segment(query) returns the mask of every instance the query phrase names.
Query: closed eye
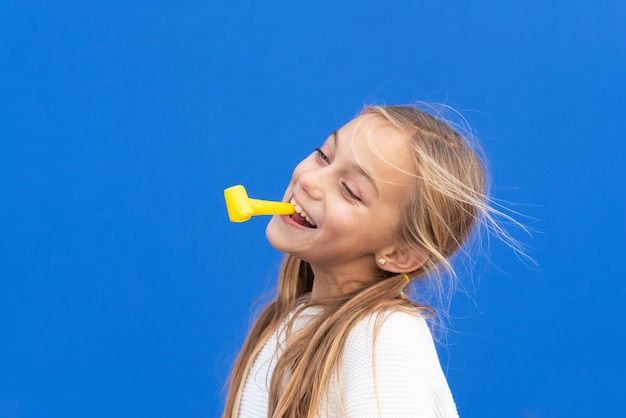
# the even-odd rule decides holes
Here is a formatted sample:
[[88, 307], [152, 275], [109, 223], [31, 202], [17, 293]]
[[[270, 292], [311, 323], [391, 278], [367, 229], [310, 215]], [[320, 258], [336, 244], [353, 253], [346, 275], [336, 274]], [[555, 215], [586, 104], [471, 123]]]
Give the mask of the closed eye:
[[355, 200], [361, 201], [363, 200], [359, 197], [349, 188], [345, 182], [341, 182], [342, 186], [345, 193], [348, 197]]
[[[342, 185], [343, 192], [348, 198], [362, 202], [362, 199], [353, 192], [350, 188], [345, 182], [341, 182], [341, 187]], [[321, 149], [316, 147], [315, 150], [317, 154], [317, 157], [325, 163], [327, 164], [331, 164], [331, 160], [330, 159]]]
[[316, 147], [315, 150], [317, 152], [318, 158], [319, 158], [323, 161], [328, 164], [332, 163], [331, 162], [329, 158], [321, 149]]

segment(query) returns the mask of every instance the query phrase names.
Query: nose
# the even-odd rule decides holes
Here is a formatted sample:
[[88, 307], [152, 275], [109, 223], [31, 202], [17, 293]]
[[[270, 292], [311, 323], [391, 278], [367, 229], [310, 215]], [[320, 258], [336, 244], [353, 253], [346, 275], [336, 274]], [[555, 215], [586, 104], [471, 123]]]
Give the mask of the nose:
[[309, 196], [315, 200], [321, 200], [324, 195], [324, 184], [325, 168], [315, 167], [301, 172], [298, 182], [302, 190]]

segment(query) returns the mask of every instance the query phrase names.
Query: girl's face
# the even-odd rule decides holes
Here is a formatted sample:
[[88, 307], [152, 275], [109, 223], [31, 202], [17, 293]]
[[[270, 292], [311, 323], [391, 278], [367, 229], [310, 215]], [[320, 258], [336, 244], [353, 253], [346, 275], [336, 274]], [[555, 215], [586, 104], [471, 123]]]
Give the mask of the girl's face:
[[291, 254], [309, 262], [317, 278], [320, 273], [339, 276], [370, 278], [378, 277], [379, 270], [375, 261], [398, 246], [397, 234], [404, 204], [415, 181], [412, 176], [399, 170], [412, 171], [411, 154], [408, 139], [393, 128], [382, 126], [371, 116], [358, 116], [330, 136], [322, 146], [297, 165], [283, 199], [295, 204], [297, 213], [290, 216], [274, 216], [267, 227], [266, 233], [269, 241], [278, 250]]

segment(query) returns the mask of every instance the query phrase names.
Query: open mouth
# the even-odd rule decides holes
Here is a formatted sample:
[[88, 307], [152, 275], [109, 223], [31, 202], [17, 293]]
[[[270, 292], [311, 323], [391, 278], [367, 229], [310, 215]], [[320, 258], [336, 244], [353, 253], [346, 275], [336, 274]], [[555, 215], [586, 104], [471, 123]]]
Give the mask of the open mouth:
[[305, 227], [310, 228], [318, 228], [314, 222], [302, 208], [301, 206], [297, 204], [293, 198], [292, 198], [290, 203], [294, 205], [295, 209], [295, 213], [289, 216], [297, 223]]

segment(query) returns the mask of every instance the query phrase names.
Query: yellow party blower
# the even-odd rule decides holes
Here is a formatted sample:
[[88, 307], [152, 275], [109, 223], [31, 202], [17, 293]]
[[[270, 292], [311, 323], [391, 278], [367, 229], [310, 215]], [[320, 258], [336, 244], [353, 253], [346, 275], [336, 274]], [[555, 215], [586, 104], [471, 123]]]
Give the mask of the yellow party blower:
[[249, 198], [243, 185], [235, 185], [224, 190], [224, 196], [230, 221], [233, 222], [243, 222], [249, 220], [251, 216], [264, 215], [291, 215], [296, 211], [292, 203], [268, 201]]

